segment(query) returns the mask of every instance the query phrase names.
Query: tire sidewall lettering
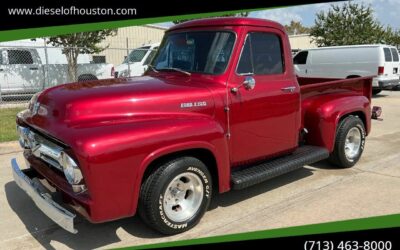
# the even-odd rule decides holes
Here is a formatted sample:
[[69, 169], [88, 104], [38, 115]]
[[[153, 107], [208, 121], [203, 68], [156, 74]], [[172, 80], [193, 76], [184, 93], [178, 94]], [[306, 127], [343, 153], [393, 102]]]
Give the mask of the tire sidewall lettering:
[[203, 183], [205, 198], [208, 199], [210, 198], [210, 187], [209, 185], [210, 183], [207, 177], [204, 173], [203, 171], [196, 167], [188, 167], [187, 170], [188, 172], [192, 172], [198, 175], [201, 179]]
[[360, 150], [359, 154], [360, 153], [364, 150], [365, 144], [366, 133], [364, 127], [359, 124], [358, 123], [357, 128], [360, 130], [361, 134], [361, 141]]

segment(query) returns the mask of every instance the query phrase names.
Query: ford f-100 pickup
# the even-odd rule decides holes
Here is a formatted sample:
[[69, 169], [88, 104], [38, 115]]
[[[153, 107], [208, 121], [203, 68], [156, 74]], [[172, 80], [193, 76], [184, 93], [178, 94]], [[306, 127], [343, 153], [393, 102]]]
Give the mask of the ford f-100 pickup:
[[[371, 109], [371, 88], [372, 76], [340, 80], [295, 77], [290, 46], [284, 27], [272, 21], [247, 18], [214, 18], [186, 22], [172, 27], [167, 31], [158, 51], [144, 76], [63, 84], [47, 89], [33, 97], [28, 108], [17, 115], [17, 125], [27, 167], [21, 168], [14, 158], [11, 163], [15, 181], [47, 216], [69, 232], [76, 233], [74, 219], [78, 213], [93, 223], [109, 221], [139, 214], [148, 225], [164, 234], [175, 234], [188, 230], [198, 223], [207, 209], [214, 192], [226, 192], [232, 189], [243, 189], [324, 159], [329, 159], [333, 166], [350, 168], [360, 159], [371, 124], [371, 119], [380, 116], [380, 107]], [[63, 198], [59, 202], [54, 196]]]

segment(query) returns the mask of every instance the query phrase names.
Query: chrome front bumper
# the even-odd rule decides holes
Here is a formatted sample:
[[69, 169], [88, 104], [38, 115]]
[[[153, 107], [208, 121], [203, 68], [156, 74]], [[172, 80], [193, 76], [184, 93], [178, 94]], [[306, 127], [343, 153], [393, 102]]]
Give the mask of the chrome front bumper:
[[78, 232], [74, 227], [74, 218], [77, 216], [61, 206], [57, 203], [53, 201], [49, 193], [43, 192], [39, 190], [37, 183], [33, 182], [20, 168], [17, 163], [15, 157], [11, 162], [13, 172], [13, 176], [16, 183], [21, 189], [25, 191], [28, 195], [34, 202], [39, 209], [57, 224], [66, 230], [74, 234]]

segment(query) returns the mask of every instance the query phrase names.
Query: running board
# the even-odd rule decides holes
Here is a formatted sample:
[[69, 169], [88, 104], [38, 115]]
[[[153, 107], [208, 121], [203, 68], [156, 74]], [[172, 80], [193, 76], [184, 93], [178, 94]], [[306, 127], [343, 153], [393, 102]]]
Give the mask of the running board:
[[291, 154], [282, 157], [267, 161], [257, 165], [244, 167], [239, 167], [237, 170], [233, 169], [231, 175], [232, 188], [236, 190], [245, 188], [265, 181], [303, 167], [303, 166], [314, 163], [320, 161], [329, 157], [329, 151], [325, 148], [313, 146], [301, 146]]

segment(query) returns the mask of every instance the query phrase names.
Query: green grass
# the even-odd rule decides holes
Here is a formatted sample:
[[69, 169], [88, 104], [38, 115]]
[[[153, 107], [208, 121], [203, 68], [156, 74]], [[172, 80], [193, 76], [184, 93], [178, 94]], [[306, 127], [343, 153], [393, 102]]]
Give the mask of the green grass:
[[6, 108], [4, 109], [0, 109], [0, 142], [3, 142], [17, 140], [18, 138], [16, 131], [16, 124], [15, 122], [17, 113], [26, 108]]

